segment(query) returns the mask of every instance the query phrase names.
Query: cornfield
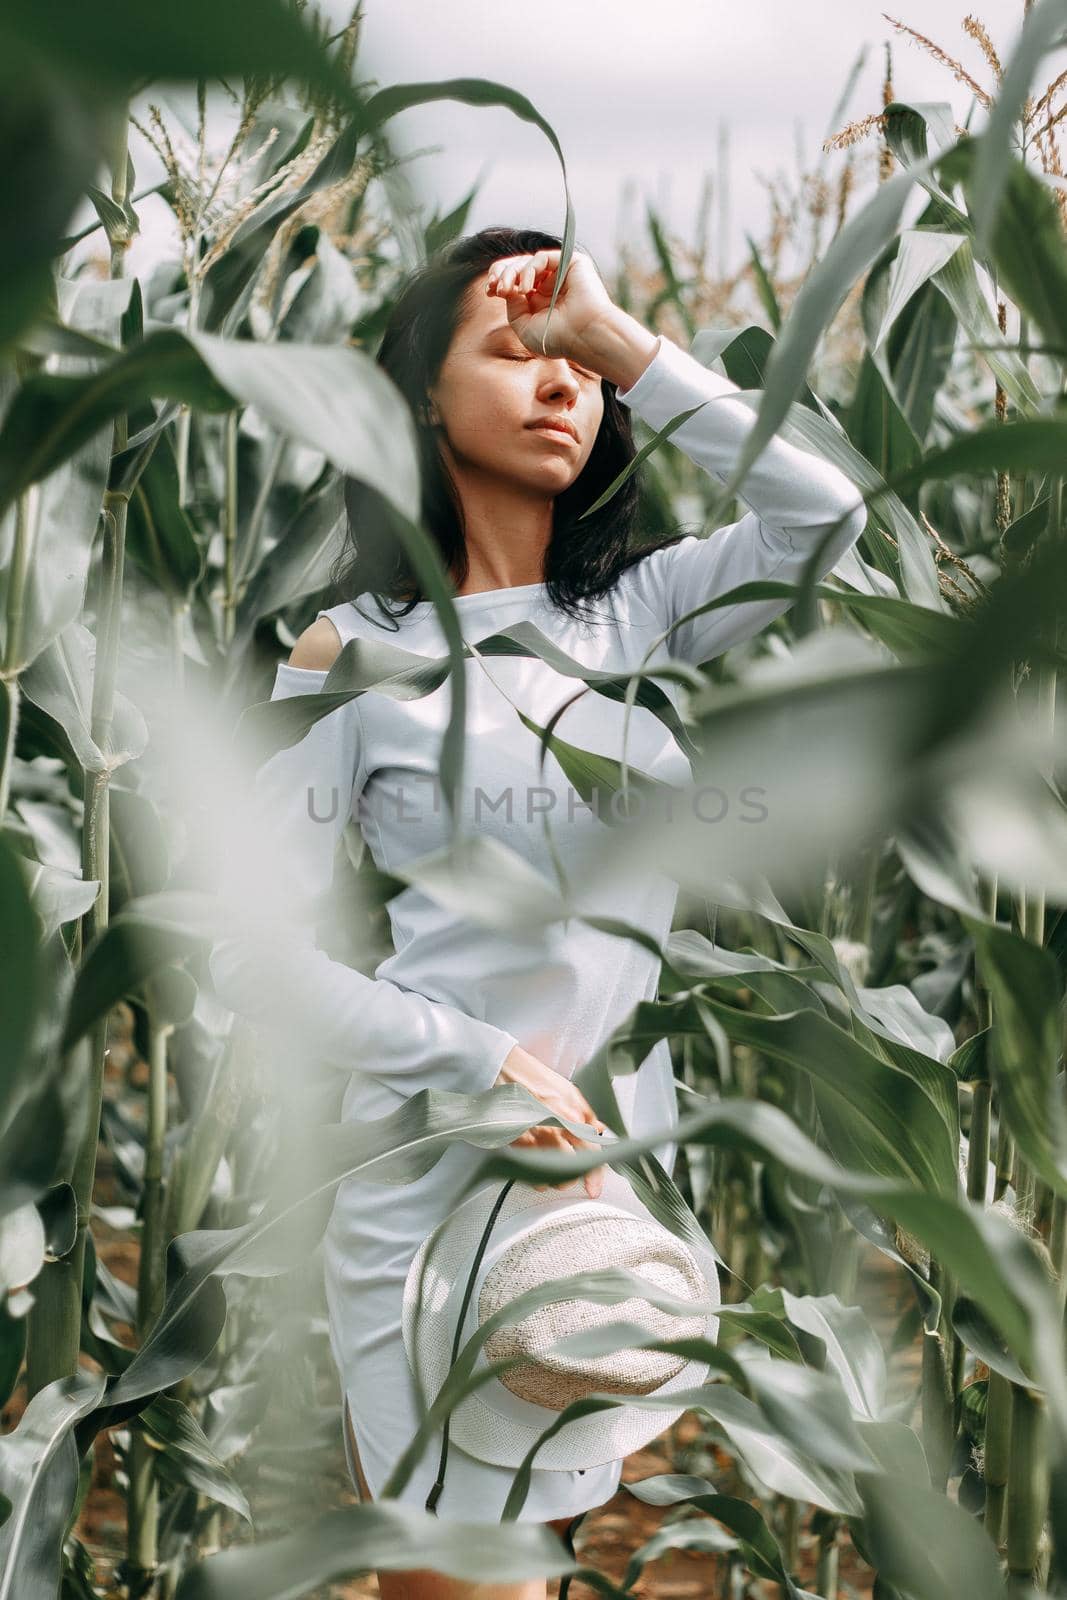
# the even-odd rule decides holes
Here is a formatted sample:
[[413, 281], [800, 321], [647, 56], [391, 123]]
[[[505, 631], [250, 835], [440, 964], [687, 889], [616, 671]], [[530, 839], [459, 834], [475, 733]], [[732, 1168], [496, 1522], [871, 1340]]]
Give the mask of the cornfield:
[[[473, 1097], [422, 1089], [394, 1118], [341, 1122], [338, 1079], [299, 1064], [299, 1041], [268, 1039], [212, 996], [206, 958], [223, 925], [225, 860], [241, 841], [240, 778], [338, 704], [395, 674], [391, 653], [340, 656], [322, 693], [268, 706], [272, 672], [323, 603], [344, 523], [343, 474], [377, 488], [444, 618], [455, 611], [420, 505], [409, 416], [372, 354], [401, 275], [463, 232], [474, 194], [446, 214], [415, 214], [387, 133], [397, 111], [445, 100], [504, 108], [539, 129], [560, 172], [565, 260], [577, 228], [560, 140], [537, 108], [506, 84], [471, 78], [374, 86], [359, 81], [360, 7], [336, 33], [300, 0], [66, 9], [61, 20], [16, 0], [1, 15], [0, 679], [0, 1051], [0, 1600], [146, 1596], [249, 1600], [329, 1593], [374, 1571], [427, 1567], [473, 1583], [572, 1578], [608, 1596], [657, 1592], [659, 1571], [691, 1571], [701, 1594], [926, 1600], [1067, 1594], [1067, 1107], [1064, 1100], [1067, 862], [1062, 691], [1067, 603], [1067, 187], [1057, 147], [1067, 72], [1038, 90], [1048, 56], [1067, 42], [1064, 0], [1027, 3], [1003, 64], [981, 21], [964, 21], [989, 85], [903, 20], [893, 28], [936, 56], [988, 115], [979, 136], [958, 124], [951, 104], [897, 100], [889, 48], [881, 108], [841, 127], [733, 274], [709, 268], [707, 211], [692, 243], [673, 237], [652, 206], [610, 289], [617, 302], [749, 391], [757, 423], [722, 493], [665, 439], [641, 462], [642, 530], [723, 524], [760, 449], [777, 431], [842, 468], [865, 495], [867, 529], [828, 581], [795, 585], [782, 619], [690, 677], [682, 714], [689, 743], [726, 791], [764, 772], [777, 798], [770, 826], [672, 831], [657, 847], [682, 888], [660, 987], [575, 1075], [647, 1203], [673, 1232], [703, 1229], [723, 1261], [724, 1303], [708, 1379], [664, 1444], [660, 1472], [626, 1478], [625, 1562], [606, 1570], [531, 1522], [467, 1532], [391, 1499], [361, 1505], [342, 1482], [340, 1401], [327, 1351], [317, 1252], [338, 1185], [372, 1171], [384, 1194], [422, 1175], [461, 1134], [470, 1147], [472, 1182], [573, 1178], [584, 1158], [509, 1148], [545, 1111], [514, 1085]], [[385, 906], [402, 883], [382, 880], [350, 828], [323, 916], [332, 952], [369, 973], [385, 948]], [[677, 1182], [620, 1126], [611, 1084], [669, 1038], [680, 1094]], [[462, 858], [464, 910], [500, 926], [526, 914], [498, 860]], [[180, 252], [141, 282], [125, 269], [147, 192], [172, 208]], [[196, 87], [195, 138], [145, 98], [159, 79]], [[141, 191], [130, 155], [131, 126], [155, 148], [166, 177]], [[232, 137], [215, 149], [206, 113], [213, 89], [232, 101]], [[434, 1402], [419, 1449], [463, 1391], [450, 1381]], [[406, 880], [441, 893], [441, 862], [424, 862]], [[83, 236], [66, 231], [86, 197], [98, 218]], [[73, 272], [70, 253], [90, 234], [101, 248]]]

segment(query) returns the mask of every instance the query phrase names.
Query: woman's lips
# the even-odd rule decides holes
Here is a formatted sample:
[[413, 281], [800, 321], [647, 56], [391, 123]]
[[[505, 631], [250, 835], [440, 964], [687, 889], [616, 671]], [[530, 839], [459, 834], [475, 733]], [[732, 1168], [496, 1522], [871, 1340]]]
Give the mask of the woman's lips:
[[547, 437], [557, 441], [573, 445], [577, 444], [576, 439], [563, 429], [542, 425], [530, 426], [529, 431], [539, 435]]

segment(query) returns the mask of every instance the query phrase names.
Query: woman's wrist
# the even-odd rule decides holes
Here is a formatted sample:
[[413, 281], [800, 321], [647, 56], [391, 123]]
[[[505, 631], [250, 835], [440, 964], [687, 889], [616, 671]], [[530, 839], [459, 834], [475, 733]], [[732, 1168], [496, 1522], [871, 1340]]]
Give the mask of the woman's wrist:
[[646, 369], [658, 351], [659, 337], [648, 330], [635, 318], [617, 306], [583, 331], [581, 351], [576, 357], [618, 388], [625, 390], [631, 388]]
[[509, 1050], [500, 1066], [493, 1086], [514, 1081], [511, 1073], [508, 1069], [508, 1063], [521, 1052], [519, 1046], [516, 1041]]

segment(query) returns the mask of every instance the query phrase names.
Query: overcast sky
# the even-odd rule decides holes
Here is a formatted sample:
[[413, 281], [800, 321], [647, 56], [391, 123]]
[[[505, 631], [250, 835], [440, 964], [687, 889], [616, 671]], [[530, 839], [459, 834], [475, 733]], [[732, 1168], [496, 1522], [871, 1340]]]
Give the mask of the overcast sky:
[[[525, 94], [555, 130], [563, 146], [580, 244], [592, 251], [602, 270], [612, 270], [622, 236], [644, 244], [646, 199], [657, 206], [671, 235], [693, 243], [702, 185], [710, 173], [714, 188], [709, 230], [711, 263], [737, 267], [745, 255], [745, 231], [764, 238], [770, 217], [766, 180], [778, 173], [795, 179], [800, 159], [812, 167], [826, 135], [843, 123], [880, 110], [885, 41], [892, 40], [895, 97], [911, 101], [949, 101], [961, 126], [974, 106], [970, 90], [885, 19], [878, 0], [639, 0], [570, 0], [522, 6], [491, 0], [367, 0], [358, 76], [381, 84], [462, 77], [495, 79]], [[398, 114], [387, 126], [398, 154], [438, 147], [403, 168], [417, 200], [446, 212], [480, 179], [468, 227], [507, 222], [561, 232], [565, 210], [558, 160], [543, 133], [505, 111], [443, 102]], [[928, 35], [989, 90], [994, 76], [977, 43], [963, 32], [964, 0], [890, 0], [890, 14]], [[977, 13], [1005, 61], [1023, 19], [1023, 0], [983, 0]], [[168, 226], [162, 204], [148, 201], [130, 270], [137, 271], [165, 250]], [[132, 137], [139, 189], [158, 175], [158, 164], [138, 135]], [[855, 147], [863, 183], [872, 182], [874, 140]], [[729, 204], [724, 219], [718, 178], [724, 128]], [[832, 120], [852, 70], [863, 61], [844, 113]], [[330, 0], [324, 8], [339, 27], [349, 15], [348, 5]], [[1067, 64], [1067, 52], [1057, 53], [1038, 88]], [[972, 131], [981, 128], [985, 114], [978, 105], [971, 116]]]
[[[720, 123], [728, 129], [729, 210], [725, 246], [728, 263], [745, 253], [744, 233], [765, 234], [769, 216], [767, 191], [757, 174], [796, 173], [798, 150], [813, 165], [855, 63], [865, 57], [843, 122], [880, 110], [886, 39], [893, 40], [894, 86], [899, 100], [950, 100], [962, 126], [972, 103], [971, 92], [913, 41], [893, 29], [876, 0], [577, 0], [521, 6], [492, 0], [452, 0], [444, 6], [421, 0], [368, 0], [361, 56], [364, 71], [383, 83], [464, 76], [497, 79], [524, 93], [555, 130], [563, 147], [580, 239], [605, 267], [613, 260], [620, 232], [644, 231], [644, 196], [656, 203], [673, 233], [693, 241], [703, 179], [718, 174]], [[471, 212], [471, 227], [510, 219], [560, 232], [564, 212], [558, 162], [544, 134], [505, 111], [446, 104], [400, 113], [390, 124], [398, 149], [443, 147], [408, 168], [417, 193], [447, 209], [482, 175], [482, 191]], [[891, 16], [925, 33], [988, 89], [993, 75], [978, 46], [961, 28], [968, 6], [960, 0], [900, 0], [885, 6]], [[1004, 61], [1021, 24], [1024, 0], [984, 0], [974, 8]], [[711, 228], [713, 262], [721, 218], [713, 197]], [[636, 185], [637, 203], [622, 203], [627, 179]], [[341, 21], [347, 9], [334, 3], [330, 12]], [[978, 107], [971, 125], [976, 130], [985, 118]]]

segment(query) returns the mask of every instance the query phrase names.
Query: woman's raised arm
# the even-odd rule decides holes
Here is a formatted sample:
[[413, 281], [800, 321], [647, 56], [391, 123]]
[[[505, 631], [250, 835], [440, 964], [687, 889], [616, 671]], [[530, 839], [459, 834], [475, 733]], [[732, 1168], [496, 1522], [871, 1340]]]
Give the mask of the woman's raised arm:
[[[816, 578], [825, 577], [863, 532], [867, 512], [858, 489], [836, 466], [776, 436], [769, 442], [747, 474], [740, 497], [752, 510], [706, 537], [693, 535], [651, 553], [623, 576], [667, 628], [701, 603], [748, 581], [766, 578], [798, 583], [810, 556], [830, 528], [839, 523], [819, 557]], [[727, 481], [756, 418], [752, 410], [735, 397], [741, 390], [730, 380], [710, 370], [663, 334], [656, 353], [631, 388], [617, 391], [617, 397], [657, 432], [679, 413], [709, 401], [669, 436], [693, 461], [721, 483]], [[667, 644], [672, 654], [694, 663], [705, 662], [758, 631], [790, 607], [788, 598], [744, 602], [707, 612], [677, 627]]]

